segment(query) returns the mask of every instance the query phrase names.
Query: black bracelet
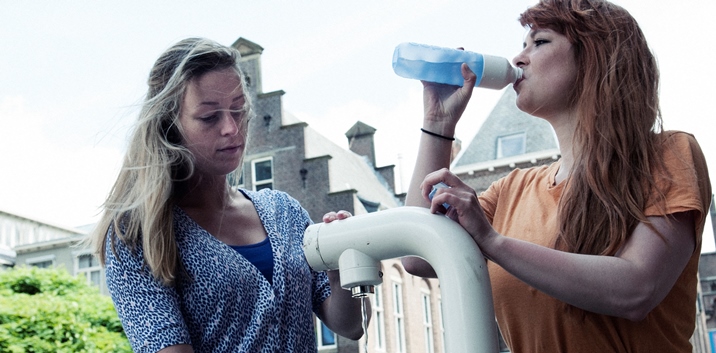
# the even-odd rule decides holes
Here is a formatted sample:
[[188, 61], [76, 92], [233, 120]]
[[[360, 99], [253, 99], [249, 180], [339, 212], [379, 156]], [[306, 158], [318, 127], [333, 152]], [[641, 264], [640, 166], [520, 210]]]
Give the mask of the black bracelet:
[[454, 137], [450, 137], [438, 134], [421, 128], [420, 130], [424, 133], [428, 134], [428, 135], [443, 139], [450, 141], [454, 141], [455, 139]]

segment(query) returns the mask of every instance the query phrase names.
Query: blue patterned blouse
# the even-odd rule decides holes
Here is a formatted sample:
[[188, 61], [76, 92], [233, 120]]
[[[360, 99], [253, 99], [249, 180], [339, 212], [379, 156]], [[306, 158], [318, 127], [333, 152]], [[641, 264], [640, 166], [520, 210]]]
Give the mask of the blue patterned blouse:
[[[191, 344], [196, 352], [316, 352], [313, 314], [330, 294], [330, 288], [326, 274], [312, 271], [305, 260], [302, 245], [304, 231], [311, 221], [307, 213], [296, 200], [282, 192], [265, 189], [258, 192], [241, 190], [253, 203], [265, 228], [273, 250], [274, 268], [272, 284], [247, 260], [236, 251], [215, 238], [196, 223], [177, 206], [174, 211], [174, 225], [181, 261], [189, 276], [181, 278], [176, 288], [167, 288], [156, 281], [143, 263], [141, 245], [134, 254], [121, 242], [115, 242], [116, 255], [106, 243], [106, 274], [108, 287], [125, 331], [135, 352], [155, 352], [168, 346], [179, 344]], [[109, 229], [109, 239], [115, 238]]]

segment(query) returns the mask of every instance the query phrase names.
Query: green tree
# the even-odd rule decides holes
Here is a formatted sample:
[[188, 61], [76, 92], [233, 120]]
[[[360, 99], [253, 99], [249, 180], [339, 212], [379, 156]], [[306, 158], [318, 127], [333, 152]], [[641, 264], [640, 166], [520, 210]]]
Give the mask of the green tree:
[[132, 352], [110, 297], [101, 295], [97, 288], [87, 285], [85, 280], [71, 276], [65, 269], [46, 269], [20, 267], [0, 272], [0, 352], [18, 353], [23, 352]]

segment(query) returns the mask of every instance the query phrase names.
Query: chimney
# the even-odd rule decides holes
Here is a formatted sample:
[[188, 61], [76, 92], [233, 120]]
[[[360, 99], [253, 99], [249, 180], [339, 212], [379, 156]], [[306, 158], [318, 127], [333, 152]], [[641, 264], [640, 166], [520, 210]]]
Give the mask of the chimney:
[[348, 140], [349, 148], [352, 152], [362, 156], [366, 156], [374, 168], [376, 165], [374, 139], [373, 137], [375, 133], [376, 129], [359, 121], [358, 120], [345, 134]]

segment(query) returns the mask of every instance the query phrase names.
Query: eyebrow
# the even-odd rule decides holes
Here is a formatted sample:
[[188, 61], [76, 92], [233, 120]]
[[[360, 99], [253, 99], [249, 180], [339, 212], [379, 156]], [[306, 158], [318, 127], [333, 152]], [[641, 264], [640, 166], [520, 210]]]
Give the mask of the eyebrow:
[[[208, 101], [204, 101], [198, 104], [200, 105], [197, 106], [202, 106], [209, 105], [211, 106], [220, 104], [218, 103], [220, 102]], [[241, 94], [233, 99], [232, 102], [233, 103], [239, 100], [244, 99], [245, 99], [245, 95], [243, 94]]]

